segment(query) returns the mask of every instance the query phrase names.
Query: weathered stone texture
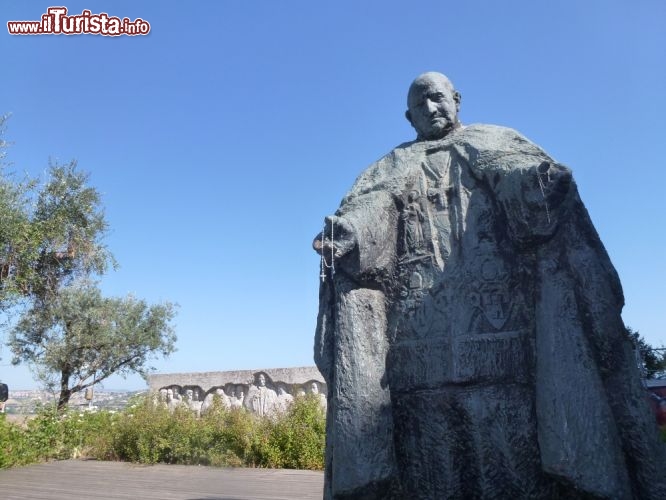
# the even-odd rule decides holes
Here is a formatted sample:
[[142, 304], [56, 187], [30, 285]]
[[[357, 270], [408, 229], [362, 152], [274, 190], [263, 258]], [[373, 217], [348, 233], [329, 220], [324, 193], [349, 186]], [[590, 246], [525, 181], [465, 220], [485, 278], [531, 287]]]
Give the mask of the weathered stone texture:
[[321, 398], [322, 408], [326, 407], [327, 384], [323, 382], [323, 377], [316, 368], [311, 367], [269, 369], [254, 371], [250, 370], [215, 372], [156, 374], [148, 376], [149, 388], [171, 411], [184, 404], [197, 414], [204, 414], [211, 406], [216, 395], [222, 405], [231, 408], [243, 408], [262, 416], [269, 416], [285, 411], [295, 396], [308, 393], [317, 395]]
[[623, 298], [619, 279], [580, 199], [570, 171], [514, 130], [490, 125], [460, 126], [456, 116], [459, 96], [443, 75], [426, 74], [410, 88], [408, 117], [419, 133], [418, 140], [398, 147], [363, 172], [313, 244], [325, 259], [314, 358], [329, 386], [325, 498], [531, 498], [666, 499], [666, 447], [659, 441], [621, 316]]
[[278, 368], [251, 370], [182, 373], [160, 374], [148, 375], [149, 390], [156, 393], [160, 388], [172, 385], [187, 386], [198, 386], [208, 392], [211, 388], [228, 384], [252, 384], [256, 373], [266, 373], [274, 383], [281, 382], [291, 385], [302, 385], [312, 380], [321, 382], [323, 378], [317, 367], [296, 367], [294, 368]]

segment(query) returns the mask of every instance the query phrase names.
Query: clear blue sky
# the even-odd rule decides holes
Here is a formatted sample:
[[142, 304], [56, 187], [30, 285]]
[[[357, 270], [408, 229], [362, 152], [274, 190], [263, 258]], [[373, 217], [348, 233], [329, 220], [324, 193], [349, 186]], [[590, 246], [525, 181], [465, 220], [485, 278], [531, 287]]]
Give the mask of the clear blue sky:
[[[161, 373], [310, 365], [317, 310], [319, 262], [310, 245], [326, 214], [332, 213], [358, 174], [370, 163], [415, 134], [403, 116], [408, 85], [423, 70], [446, 72], [463, 95], [461, 118], [464, 123], [492, 123], [514, 127], [573, 169], [584, 201], [620, 275], [625, 294], [624, 320], [653, 344], [666, 343], [666, 225], [663, 215], [666, 169], [659, 152], [666, 132], [666, 3], [662, 0], [464, 1], [227, 1], [62, 1], [72, 14], [83, 10], [149, 21], [152, 29], [148, 36], [9, 36], [6, 20], [39, 20], [51, 2], [8, 0], [2, 1], [0, 112], [12, 112], [6, 139], [14, 142], [8, 157], [15, 171], [36, 174], [45, 171], [50, 157], [65, 162], [75, 158], [102, 194], [111, 231], [107, 242], [122, 267], [104, 278], [103, 290], [112, 296], [133, 293], [150, 301], [178, 301], [178, 352], [155, 365]], [[0, 379], [17, 389], [36, 386], [26, 369], [9, 367], [10, 353], [1, 349]], [[107, 381], [106, 388], [144, 388], [140, 377]]]

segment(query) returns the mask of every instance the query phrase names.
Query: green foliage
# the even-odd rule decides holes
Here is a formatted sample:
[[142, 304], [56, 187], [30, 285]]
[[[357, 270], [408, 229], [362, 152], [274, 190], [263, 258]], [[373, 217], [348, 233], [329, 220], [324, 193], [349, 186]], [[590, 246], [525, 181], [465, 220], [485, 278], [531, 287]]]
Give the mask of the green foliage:
[[17, 299], [25, 295], [29, 287], [29, 277], [19, 270], [33, 253], [36, 246], [30, 210], [30, 199], [36, 185], [36, 181], [27, 179], [18, 182], [11, 175], [6, 172], [6, 166], [3, 161], [6, 155], [7, 142], [3, 139], [6, 122], [8, 115], [0, 116], [0, 310], [4, 311], [15, 303]]
[[296, 398], [285, 416], [269, 423], [268, 439], [261, 455], [266, 458], [261, 465], [273, 468], [316, 469], [323, 469], [323, 453], [325, 442], [325, 417], [318, 399], [309, 393], [308, 395]]
[[39, 451], [31, 445], [28, 433], [19, 426], [7, 421], [6, 414], [0, 414], [0, 449], [3, 451], [0, 454], [0, 468], [6, 468], [18, 465], [22, 465], [39, 461]]
[[101, 203], [101, 197], [96, 189], [88, 185], [88, 174], [77, 170], [75, 160], [66, 165], [50, 165], [50, 179], [38, 194], [33, 217], [33, 223], [39, 236], [38, 255], [32, 267], [35, 271], [31, 293], [41, 300], [47, 300], [63, 286], [71, 283], [74, 279], [95, 274], [102, 275], [113, 260], [102, 241], [108, 229]]
[[35, 179], [18, 182], [0, 170], [0, 282], [2, 293], [0, 298], [6, 301], [22, 297], [38, 303], [48, 302], [60, 289], [78, 278], [103, 274], [110, 265], [115, 266], [115, 261], [102, 242], [108, 229], [101, 203], [101, 197], [96, 189], [88, 185], [88, 174], [77, 170], [76, 161], [64, 165], [50, 164], [48, 181], [40, 187]]
[[298, 397], [286, 414], [271, 418], [260, 418], [242, 409], [227, 409], [215, 403], [203, 417], [198, 418], [185, 407], [178, 408], [172, 415], [165, 407], [148, 400], [135, 406], [119, 418], [111, 448], [99, 458], [111, 458], [144, 463], [166, 463], [308, 469], [322, 469], [325, 437], [325, 420], [317, 399], [309, 397]]
[[261, 458], [259, 450], [259, 445], [265, 432], [265, 419], [260, 419], [243, 408], [237, 409], [228, 409], [223, 407], [217, 399], [201, 420], [201, 429], [210, 448], [209, 465], [246, 466], [261, 466]]
[[42, 408], [35, 418], [27, 420], [23, 425], [7, 422], [5, 414], [0, 414], [0, 447], [3, 451], [0, 455], [0, 468], [5, 468], [39, 462], [51, 459], [58, 459], [77, 458], [88, 454], [98, 446], [99, 438], [110, 425], [114, 415], [108, 412], [92, 413], [80, 413], [74, 412], [58, 413], [53, 406]]
[[41, 184], [35, 179], [16, 180], [14, 176], [7, 172], [4, 160], [7, 143], [3, 138], [7, 116], [0, 116], [0, 311], [5, 311], [21, 299], [37, 304], [46, 303], [63, 288], [79, 278], [103, 274], [111, 266], [115, 266], [115, 260], [102, 242], [108, 230], [99, 192], [88, 183], [88, 174], [78, 170], [75, 160], [65, 165], [50, 164], [47, 181]]
[[0, 180], [0, 237], [0, 307], [4, 310], [25, 293], [30, 288], [29, 283], [32, 273], [22, 272], [26, 262], [30, 259], [35, 246], [34, 239], [34, 230], [30, 223], [29, 216], [24, 209], [27, 203], [26, 198], [27, 185], [10, 182], [3, 176]]
[[149, 370], [148, 362], [159, 355], [167, 356], [174, 351], [175, 335], [170, 323], [175, 314], [175, 306], [169, 302], [151, 306], [131, 296], [124, 298], [104, 298], [91, 279], [104, 273], [116, 263], [102, 241], [108, 230], [99, 192], [89, 184], [88, 174], [78, 170], [75, 160], [66, 165], [50, 164], [48, 180], [40, 187], [34, 179], [19, 184], [2, 170], [6, 143], [2, 138], [6, 117], [0, 117], [0, 312], [4, 312], [24, 298], [21, 318], [10, 333], [9, 342], [14, 364], [28, 363], [37, 377], [50, 389], [58, 388], [60, 392], [58, 408], [63, 410], [72, 395], [114, 374], [145, 373]]
[[184, 407], [171, 414], [165, 407], [153, 404], [149, 399], [134, 405], [121, 415], [113, 432], [105, 458], [111, 458], [134, 462], [149, 463], [182, 463], [187, 464], [196, 463], [191, 457], [197, 453], [192, 446], [196, 440], [196, 417]]
[[317, 398], [297, 397], [288, 412], [273, 418], [260, 418], [242, 409], [227, 409], [216, 402], [203, 417], [198, 418], [184, 406], [171, 414], [165, 406], [147, 398], [134, 401], [125, 411], [118, 413], [104, 411], [96, 413], [68, 411], [59, 413], [52, 407], [45, 408], [24, 426], [6, 422], [4, 415], [0, 415], [0, 447], [4, 452], [0, 457], [0, 468], [4, 468], [52, 459], [64, 459], [84, 456], [105, 460], [119, 460], [150, 464], [159, 463], [199, 465], [316, 469], [323, 469], [325, 428], [324, 417]]
[[36, 305], [25, 312], [10, 334], [9, 343], [15, 362], [27, 362], [40, 367], [45, 374], [58, 374], [60, 381], [60, 407], [66, 405], [71, 395], [107, 378], [114, 373], [123, 375], [133, 372], [145, 374], [148, 368], [147, 363], [159, 354], [166, 356], [175, 350], [175, 334], [170, 323], [175, 314], [175, 306], [169, 302], [150, 306], [145, 302], [131, 296], [124, 298], [104, 298], [96, 286], [86, 283], [64, 288], [47, 303]]

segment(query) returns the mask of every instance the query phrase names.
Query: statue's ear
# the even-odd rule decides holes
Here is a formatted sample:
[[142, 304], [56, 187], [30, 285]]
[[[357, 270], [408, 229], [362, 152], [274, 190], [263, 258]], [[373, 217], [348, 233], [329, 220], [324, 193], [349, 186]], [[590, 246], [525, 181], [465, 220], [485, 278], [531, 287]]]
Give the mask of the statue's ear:
[[454, 91], [453, 94], [454, 101], [456, 102], [457, 111], [459, 111], [460, 110], [461, 96], [460, 92], [456, 91]]
[[410, 111], [408, 109], [405, 113], [405, 116], [406, 118], [413, 127], [413, 124]]

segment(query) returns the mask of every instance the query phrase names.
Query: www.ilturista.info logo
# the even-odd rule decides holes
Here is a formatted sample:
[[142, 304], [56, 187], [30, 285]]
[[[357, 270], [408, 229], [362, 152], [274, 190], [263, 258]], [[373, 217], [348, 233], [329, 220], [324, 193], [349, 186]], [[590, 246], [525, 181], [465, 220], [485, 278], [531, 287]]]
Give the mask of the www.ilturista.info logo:
[[140, 18], [133, 21], [126, 17], [122, 18], [110, 16], [106, 13], [94, 14], [89, 10], [83, 10], [80, 15], [67, 15], [68, 11], [67, 7], [49, 7], [46, 13], [42, 15], [40, 21], [7, 21], [8, 34], [17, 35], [39, 35], [62, 34], [70, 35], [81, 34], [91, 34], [107, 36], [136, 35], [146, 35], [151, 31], [150, 23]]

